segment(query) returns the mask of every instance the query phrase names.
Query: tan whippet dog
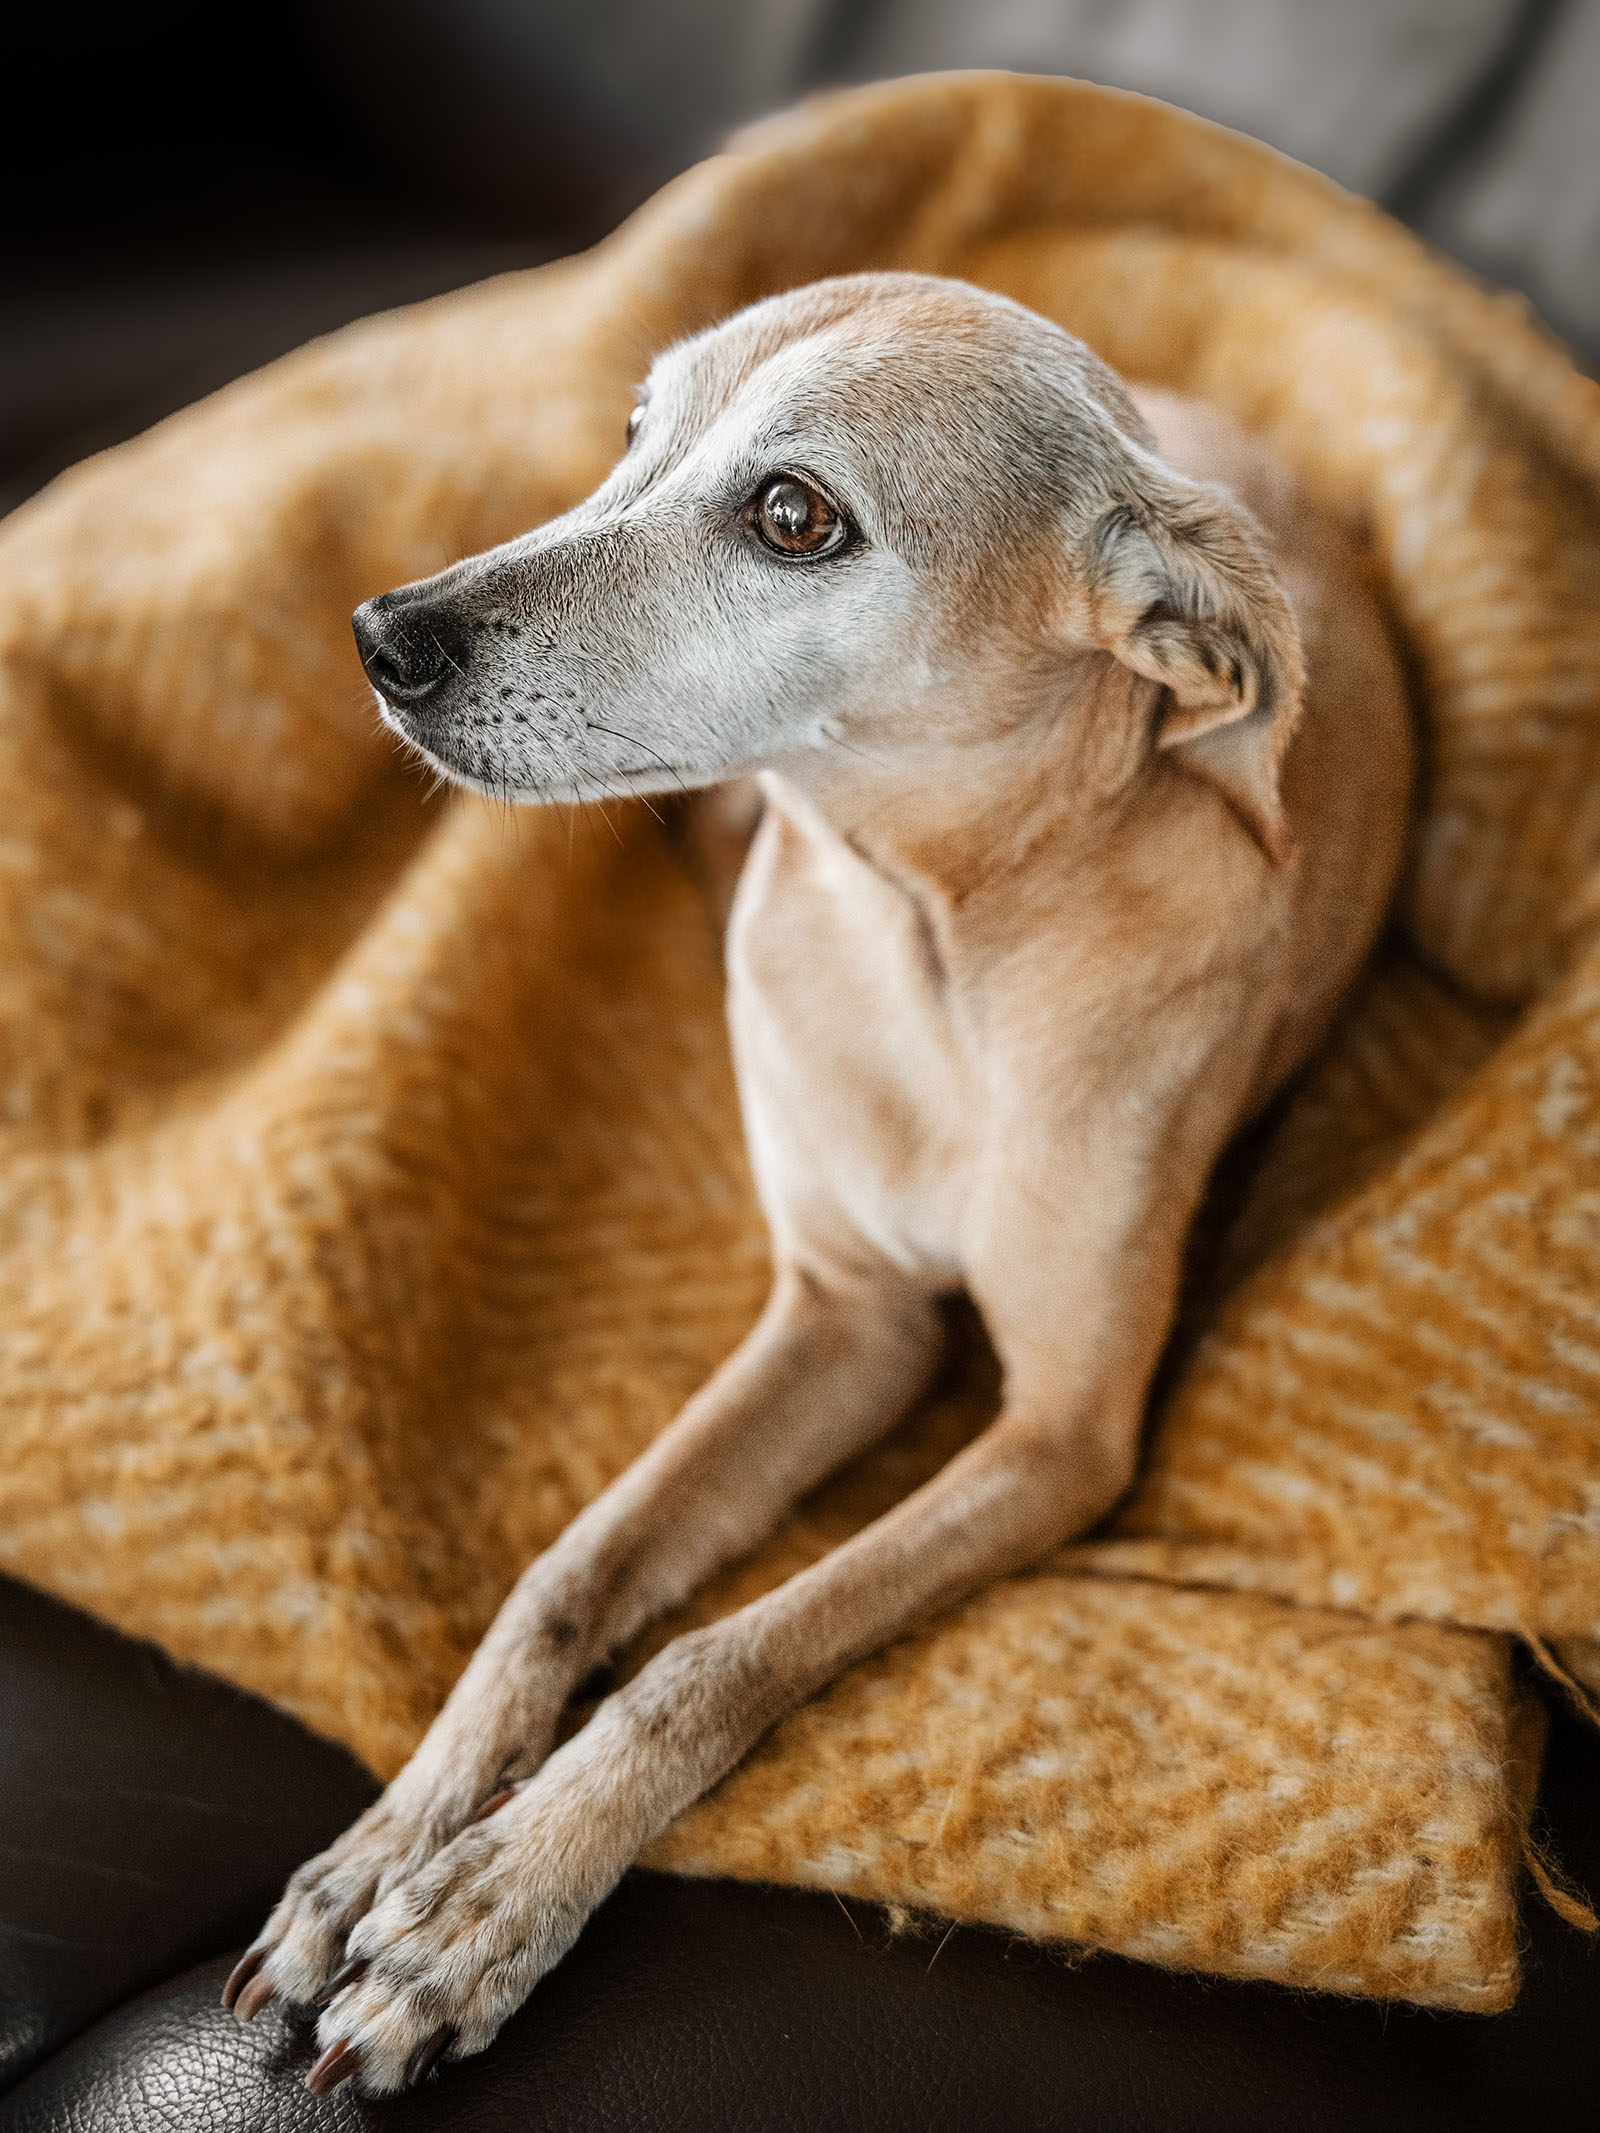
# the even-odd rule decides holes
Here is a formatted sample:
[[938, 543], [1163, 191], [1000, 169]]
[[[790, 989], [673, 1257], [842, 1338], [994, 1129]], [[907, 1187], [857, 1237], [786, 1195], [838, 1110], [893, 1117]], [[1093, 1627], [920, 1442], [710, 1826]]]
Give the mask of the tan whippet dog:
[[[1184, 1238], [1219, 1150], [1313, 1047], [1379, 927], [1403, 847], [1412, 769], [1407, 703], [1392, 650], [1351, 550], [1267, 454], [1214, 413], [1125, 386], [1065, 331], [1009, 301], [958, 282], [889, 274], [830, 281], [764, 302], [656, 361], [612, 476], [565, 518], [361, 608], [354, 627], [388, 722], [459, 782], [527, 802], [673, 790], [758, 773], [766, 806], [731, 914], [729, 1011], [745, 1124], [777, 1269], [770, 1303], [748, 1339], [654, 1444], [524, 1573], [411, 1762], [345, 1837], [299, 1871], [226, 1993], [243, 2020], [276, 1996], [323, 2005], [311, 2087], [391, 2091], [487, 2044], [648, 1841], [797, 1705], [866, 1653], [1099, 1520], [1129, 1485], [1149, 1382], [1171, 1325]], [[1004, 1371], [1002, 1409], [989, 1428], [897, 1508], [757, 1602], [668, 1644], [553, 1754], [550, 1746], [575, 1683], [769, 1530], [798, 1497], [901, 1419], [937, 1363], [941, 1297], [962, 1289], [977, 1306]]]

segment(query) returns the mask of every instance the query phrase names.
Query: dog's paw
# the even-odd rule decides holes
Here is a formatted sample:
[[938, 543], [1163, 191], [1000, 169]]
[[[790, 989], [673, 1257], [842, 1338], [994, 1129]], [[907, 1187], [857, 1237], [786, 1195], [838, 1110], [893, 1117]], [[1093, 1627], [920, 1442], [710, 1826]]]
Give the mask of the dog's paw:
[[275, 1997], [296, 2004], [316, 2003], [337, 1987], [349, 1934], [386, 1890], [412, 1876], [451, 1836], [460, 1824], [440, 1826], [437, 1819], [410, 1813], [386, 1793], [329, 1848], [295, 1870], [267, 1923], [225, 1984], [222, 2003], [247, 2023]]
[[564, 1955], [619, 1873], [596, 1856], [583, 1824], [534, 1787], [524, 1789], [498, 1814], [467, 1829], [412, 1877], [382, 1897], [349, 1935], [347, 1964], [317, 2026], [321, 2054], [307, 2078], [313, 2092], [323, 2096], [349, 2078], [370, 2095], [417, 2085], [441, 2057], [466, 2057], [485, 2048], [543, 1975]]

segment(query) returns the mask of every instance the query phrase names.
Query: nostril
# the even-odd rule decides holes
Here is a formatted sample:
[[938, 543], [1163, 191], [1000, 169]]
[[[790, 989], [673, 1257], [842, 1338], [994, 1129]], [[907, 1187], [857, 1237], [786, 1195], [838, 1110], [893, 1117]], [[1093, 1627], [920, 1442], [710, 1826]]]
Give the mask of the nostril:
[[460, 660], [452, 656], [447, 638], [449, 631], [443, 617], [419, 617], [415, 614], [385, 612], [382, 601], [369, 602], [357, 610], [351, 620], [361, 662], [373, 687], [391, 704], [414, 705], [432, 691], [449, 672], [460, 669]]
[[416, 686], [419, 676], [404, 664], [396, 649], [376, 646], [363, 657], [363, 664], [371, 684], [385, 697], [398, 699], [407, 696]]

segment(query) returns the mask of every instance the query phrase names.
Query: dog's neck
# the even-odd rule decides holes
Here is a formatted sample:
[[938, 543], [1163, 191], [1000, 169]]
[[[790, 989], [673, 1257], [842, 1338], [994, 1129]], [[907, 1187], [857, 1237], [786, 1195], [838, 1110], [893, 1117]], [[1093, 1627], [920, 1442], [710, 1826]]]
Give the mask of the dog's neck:
[[763, 778], [771, 799], [815, 834], [836, 836], [889, 880], [942, 909], [950, 920], [1011, 892], [1020, 874], [1043, 862], [1059, 873], [1090, 865], [1128, 806], [1150, 761], [1157, 689], [1108, 658], [1094, 653], [1056, 675], [1028, 675], [1005, 704], [988, 703], [968, 722], [930, 716], [924, 736], [870, 753], [839, 746], [789, 760]]

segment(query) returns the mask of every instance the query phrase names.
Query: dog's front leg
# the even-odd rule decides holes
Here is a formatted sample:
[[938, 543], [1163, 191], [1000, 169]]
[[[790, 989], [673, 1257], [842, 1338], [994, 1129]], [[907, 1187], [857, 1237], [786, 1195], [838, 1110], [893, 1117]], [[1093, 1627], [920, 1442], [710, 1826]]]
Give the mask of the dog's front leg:
[[1171, 1315], [1181, 1240], [1208, 1154], [1203, 1135], [1131, 1150], [1110, 1131], [1081, 1139], [1071, 1182], [1026, 1169], [1002, 1184], [969, 1272], [1005, 1369], [1005, 1405], [991, 1428], [902, 1504], [762, 1600], [668, 1645], [492, 1816], [467, 1829], [371, 1910], [350, 1937], [351, 1978], [320, 2017], [321, 2057], [310, 2078], [320, 2094], [350, 2076], [379, 2094], [416, 2079], [441, 2055], [477, 2052], [567, 1948], [643, 1845], [734, 1764], [776, 1722], [854, 1661], [996, 1577], [1025, 1566], [1105, 1513], [1131, 1480], [1145, 1390]]
[[914, 1497], [771, 1595], [666, 1647], [493, 1816], [467, 1830], [374, 1908], [350, 1936], [350, 1954], [360, 1971], [320, 2018], [321, 2058], [311, 2077], [319, 2092], [354, 2074], [368, 2092], [384, 2093], [415, 2079], [445, 2051], [460, 2057], [483, 2048], [540, 1977], [556, 1963], [644, 1844], [737, 1761], [770, 1726], [855, 1659], [996, 1575], [1020, 1567], [1098, 1513], [1126, 1482], [1126, 1457], [1107, 1457], [1093, 1436], [1077, 1438], [1025, 1413], [1004, 1417]]
[[800, 1495], [898, 1419], [925, 1383], [938, 1352], [938, 1319], [931, 1299], [885, 1274], [826, 1280], [790, 1269], [781, 1272], [764, 1315], [743, 1345], [650, 1448], [583, 1512], [519, 1580], [412, 1760], [373, 1807], [328, 1850], [297, 1871], [264, 1929], [231, 1978], [224, 1999], [248, 2020], [276, 1994], [304, 2003], [324, 1993], [346, 1959], [346, 1939], [360, 1917], [543, 1762], [573, 1686], [642, 1624], [688, 1596], [718, 1565], [752, 1548]]

